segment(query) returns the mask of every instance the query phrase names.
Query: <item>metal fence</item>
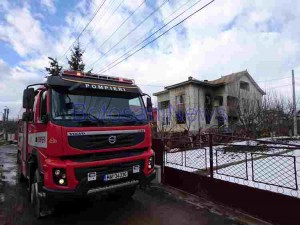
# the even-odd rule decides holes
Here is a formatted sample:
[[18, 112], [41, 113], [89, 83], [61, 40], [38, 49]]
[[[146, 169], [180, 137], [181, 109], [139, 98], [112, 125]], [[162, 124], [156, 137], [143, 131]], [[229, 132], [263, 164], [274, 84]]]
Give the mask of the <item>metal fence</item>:
[[216, 150], [216, 155], [215, 153], [216, 159], [216, 165], [215, 170], [217, 174], [221, 175], [230, 176], [234, 178], [238, 178], [246, 180], [248, 180], [248, 166], [247, 168], [248, 163], [247, 154], [242, 152], [238, 153], [237, 152], [233, 153], [227, 153], [222, 150]]
[[[197, 143], [193, 140], [186, 140], [182, 141], [178, 139], [169, 139], [165, 142], [166, 150], [164, 154], [165, 160], [164, 166], [174, 168], [180, 170], [199, 174], [201, 176], [205, 176], [237, 184], [287, 195], [300, 198], [300, 192], [298, 187], [300, 171], [300, 140], [294, 140], [284, 141], [284, 139], [277, 141], [248, 139], [232, 136], [207, 134], [197, 138]], [[205, 146], [201, 146], [201, 140], [209, 140]]]
[[201, 149], [193, 150], [189, 150], [184, 152], [185, 158], [185, 167], [187, 168], [201, 170], [207, 170], [207, 152], [205, 148], [203, 150], [203, 148]]
[[296, 163], [296, 157], [287, 155], [278, 155], [258, 153], [251, 153], [252, 171], [252, 181], [268, 185], [273, 185], [279, 187], [295, 190], [298, 190], [297, 178]]
[[156, 162], [159, 162], [162, 167], [162, 183], [211, 200], [249, 213], [252, 215], [268, 221], [275, 224], [295, 224], [295, 221], [300, 221], [300, 216], [299, 212], [300, 204], [300, 193], [298, 185], [300, 178], [300, 139], [293, 139], [285, 138], [274, 140], [259, 140], [215, 134], [209, 134], [196, 137], [183, 136], [154, 141], [155, 146], [152, 147], [156, 152]]

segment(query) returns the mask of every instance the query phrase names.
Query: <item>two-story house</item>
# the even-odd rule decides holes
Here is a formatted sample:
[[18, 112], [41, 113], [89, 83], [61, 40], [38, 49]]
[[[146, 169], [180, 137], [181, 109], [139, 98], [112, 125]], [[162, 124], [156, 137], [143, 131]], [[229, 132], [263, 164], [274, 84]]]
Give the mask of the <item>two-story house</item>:
[[255, 111], [257, 106], [262, 102], [262, 97], [265, 93], [254, 80], [248, 72], [247, 70], [224, 76], [218, 79], [211, 81], [206, 80], [202, 81], [189, 77], [186, 81], [165, 87], [164, 89], [165, 90], [152, 94], [157, 97], [158, 107], [158, 127], [166, 127], [175, 132], [186, 130], [193, 132], [197, 132], [201, 129], [205, 129], [215, 127], [227, 126], [231, 124], [238, 123], [241, 111], [247, 113], [251, 110]]

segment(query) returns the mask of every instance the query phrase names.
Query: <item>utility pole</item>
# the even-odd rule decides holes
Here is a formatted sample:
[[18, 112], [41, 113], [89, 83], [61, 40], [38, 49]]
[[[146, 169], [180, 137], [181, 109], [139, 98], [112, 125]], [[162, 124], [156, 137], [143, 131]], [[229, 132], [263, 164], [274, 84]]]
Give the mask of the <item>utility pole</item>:
[[8, 139], [7, 130], [7, 124], [9, 112], [9, 108], [7, 107], [4, 108], [3, 119], [3, 125], [4, 139], [6, 140]]
[[295, 86], [294, 70], [292, 70], [292, 78], [293, 94], [293, 122], [294, 132], [294, 136], [297, 136], [298, 132], [297, 131], [297, 116], [296, 101]]

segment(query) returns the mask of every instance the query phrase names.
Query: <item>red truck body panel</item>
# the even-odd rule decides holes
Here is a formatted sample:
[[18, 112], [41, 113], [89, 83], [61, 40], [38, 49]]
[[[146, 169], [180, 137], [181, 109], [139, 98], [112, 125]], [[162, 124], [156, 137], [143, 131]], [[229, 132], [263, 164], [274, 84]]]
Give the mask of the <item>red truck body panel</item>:
[[[129, 162], [142, 162], [143, 168], [141, 168], [141, 172], [144, 178], [154, 173], [154, 167], [148, 169], [149, 159], [155, 154], [151, 148], [151, 129], [149, 123], [144, 125], [124, 126], [94, 126], [68, 127], [57, 124], [50, 120], [46, 123], [42, 121], [41, 114], [41, 99], [43, 92], [50, 89], [43, 87], [38, 89], [38, 92], [35, 97], [35, 101], [33, 109], [33, 121], [19, 121], [19, 140], [18, 147], [21, 157], [22, 172], [25, 177], [30, 177], [30, 161], [34, 155], [37, 159], [38, 167], [43, 179], [43, 187], [46, 189], [76, 191], [80, 182], [75, 174], [77, 169], [114, 167], [114, 165], [118, 165]], [[143, 133], [143, 140], [134, 145], [121, 147], [107, 146], [103, 148], [85, 149], [81, 149], [73, 146], [69, 143], [72, 138], [80, 142], [82, 136], [114, 133], [122, 134], [123, 133], [133, 133], [131, 132]], [[54, 181], [53, 174], [55, 168], [65, 169], [67, 177], [67, 185], [57, 185]], [[102, 154], [105, 156], [112, 154], [118, 155], [119, 152], [126, 156], [114, 158], [110, 156], [108, 159], [90, 160], [82, 160], [90, 155], [97, 156]], [[51, 98], [49, 90], [47, 93], [47, 112], [51, 113]], [[142, 150], [141, 154], [127, 155], [126, 151]]]

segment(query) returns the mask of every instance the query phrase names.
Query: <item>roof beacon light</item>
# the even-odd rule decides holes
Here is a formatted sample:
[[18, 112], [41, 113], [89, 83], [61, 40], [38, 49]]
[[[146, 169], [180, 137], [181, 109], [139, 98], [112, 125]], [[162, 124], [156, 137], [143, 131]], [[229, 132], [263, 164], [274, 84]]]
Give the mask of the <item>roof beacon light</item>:
[[72, 71], [66, 70], [64, 71], [63, 71], [62, 75], [72, 76], [88, 78], [102, 80], [112, 81], [117, 82], [130, 84], [134, 84], [134, 80], [133, 79], [129, 79], [120, 77], [109, 76], [100, 74], [89, 74], [78, 71]]
[[84, 76], [84, 74], [78, 71], [76, 72], [76, 76]]

